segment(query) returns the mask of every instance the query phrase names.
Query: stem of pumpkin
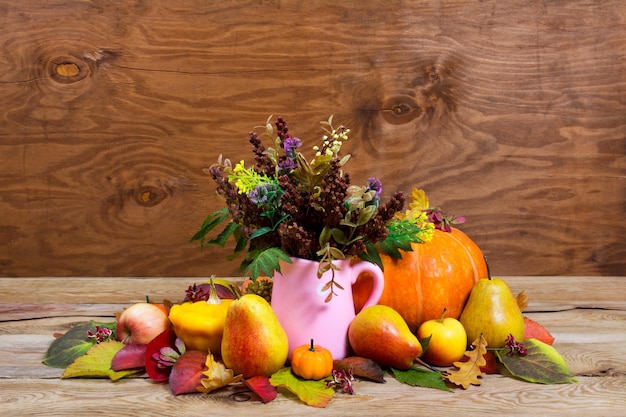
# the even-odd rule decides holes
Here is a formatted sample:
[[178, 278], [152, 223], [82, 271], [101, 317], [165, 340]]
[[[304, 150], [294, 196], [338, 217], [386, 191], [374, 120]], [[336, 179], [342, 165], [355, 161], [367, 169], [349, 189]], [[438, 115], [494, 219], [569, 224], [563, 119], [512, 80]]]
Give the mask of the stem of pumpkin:
[[314, 340], [312, 337], [310, 343], [310, 348], [308, 349], [312, 352], [315, 352], [314, 344]]

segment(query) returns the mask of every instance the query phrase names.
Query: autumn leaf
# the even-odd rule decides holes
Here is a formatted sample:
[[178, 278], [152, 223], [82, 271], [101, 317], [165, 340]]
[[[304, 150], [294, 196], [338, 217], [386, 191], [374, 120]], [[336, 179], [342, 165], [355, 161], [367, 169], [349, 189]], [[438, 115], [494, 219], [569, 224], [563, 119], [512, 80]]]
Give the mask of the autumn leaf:
[[328, 388], [325, 380], [306, 380], [298, 377], [293, 374], [290, 367], [286, 367], [273, 374], [270, 379], [270, 383], [274, 386], [284, 388], [297, 395], [299, 399], [308, 405], [319, 408], [325, 408], [330, 401], [335, 391], [332, 387]]
[[125, 344], [115, 355], [112, 360], [111, 369], [117, 371], [144, 368], [145, 366], [146, 344]]
[[523, 312], [528, 306], [528, 298], [524, 291], [521, 291], [516, 297], [516, 301], [521, 312], [522, 311]]
[[420, 189], [413, 189], [411, 192], [411, 201], [409, 205], [409, 209], [424, 210], [430, 208], [429, 200], [424, 190]]
[[273, 400], [277, 397], [278, 390], [275, 386], [271, 385], [268, 377], [259, 375], [243, 380], [244, 385], [247, 387], [260, 397], [261, 401], [265, 403], [269, 402]]
[[[107, 323], [103, 323], [92, 321], [79, 324], [74, 326], [68, 331], [52, 342], [48, 349], [44, 358], [43, 363], [48, 366], [60, 368], [64, 368], [71, 364], [79, 357], [84, 355], [96, 342], [88, 337], [88, 331], [96, 333], [96, 326], [106, 327], [114, 332], [116, 324], [115, 322]], [[114, 340], [114, 333], [112, 337]]]
[[231, 383], [240, 382], [243, 377], [242, 375], [234, 376], [234, 371], [226, 368], [226, 367], [223, 363], [215, 361], [214, 357], [210, 352], [207, 356], [205, 364], [207, 370], [202, 373], [205, 377], [200, 380], [201, 386], [197, 388], [197, 390], [204, 393], [208, 393], [214, 390], [225, 386]]
[[205, 365], [207, 354], [202, 351], [186, 351], [174, 364], [169, 379], [169, 385], [172, 392], [175, 395], [197, 392], [201, 384], [202, 375], [205, 370]]
[[465, 362], [454, 362], [453, 364], [457, 369], [449, 372], [443, 375], [447, 380], [466, 389], [471, 385], [481, 385], [481, 381], [477, 378], [485, 374], [480, 368], [486, 366], [486, 361], [484, 356], [487, 351], [487, 343], [482, 334], [471, 345], [475, 348], [465, 352], [465, 356], [469, 357], [469, 360]]
[[111, 369], [112, 359], [124, 346], [123, 342], [113, 341], [108, 341], [94, 345], [87, 351], [85, 355], [78, 357], [74, 362], [67, 366], [61, 378], [109, 378], [114, 381], [139, 372], [143, 372], [143, 370], [131, 370], [115, 371]]
[[547, 344], [536, 339], [526, 339], [522, 342], [527, 353], [524, 355], [508, 355], [505, 349], [495, 351], [499, 360], [513, 376], [530, 382], [546, 384], [577, 383], [577, 381], [572, 375], [563, 357], [559, 354], [555, 348]]
[[333, 368], [337, 370], [346, 371], [352, 369], [353, 376], [380, 383], [384, 383], [385, 381], [383, 372], [380, 366], [375, 362], [370, 359], [354, 356], [348, 357], [341, 360], [333, 360]]
[[[174, 330], [170, 328], [164, 331], [149, 342], [146, 347], [145, 358], [145, 365], [146, 371], [151, 380], [158, 382], [167, 382], [171, 373], [172, 366], [163, 366], [158, 359], [162, 349], [166, 348], [170, 348], [172, 352], [179, 354], [185, 353], [184, 344], [180, 339], [178, 343], [181, 343], [180, 350], [176, 347], [177, 338]], [[172, 361], [174, 361], [174, 357], [172, 357]]]
[[392, 368], [391, 370], [395, 378], [400, 382], [408, 385], [429, 388], [434, 388], [446, 391], [452, 391], [443, 381], [441, 372], [437, 371], [431, 371], [415, 367], [412, 367], [407, 370], [399, 370]]
[[524, 317], [524, 339], [529, 339], [533, 338], [541, 341], [549, 345], [552, 345], [555, 339], [547, 329], [543, 326], [537, 322], [525, 316]]

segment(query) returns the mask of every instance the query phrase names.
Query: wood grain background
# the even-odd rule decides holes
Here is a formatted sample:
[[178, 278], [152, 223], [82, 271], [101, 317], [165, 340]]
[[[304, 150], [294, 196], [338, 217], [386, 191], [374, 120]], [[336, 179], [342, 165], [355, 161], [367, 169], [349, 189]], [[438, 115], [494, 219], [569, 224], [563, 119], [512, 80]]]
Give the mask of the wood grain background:
[[352, 139], [346, 147], [354, 156], [347, 168], [356, 184], [376, 175], [383, 181], [385, 193], [419, 187], [449, 213], [468, 217], [463, 228], [488, 255], [494, 275], [626, 275], [626, 4], [622, 1], [557, 0], [471, 1], [192, 1], [118, 1], [0, 0], [0, 275], [9, 277], [46, 276], [179, 276], [235, 275], [239, 263], [225, 261], [226, 251], [187, 243], [206, 215], [219, 207], [212, 182], [202, 171], [222, 153], [228, 158], [251, 160], [246, 134], [271, 114], [285, 116], [292, 131], [311, 147], [321, 135], [318, 123], [334, 113], [335, 121], [352, 128]]

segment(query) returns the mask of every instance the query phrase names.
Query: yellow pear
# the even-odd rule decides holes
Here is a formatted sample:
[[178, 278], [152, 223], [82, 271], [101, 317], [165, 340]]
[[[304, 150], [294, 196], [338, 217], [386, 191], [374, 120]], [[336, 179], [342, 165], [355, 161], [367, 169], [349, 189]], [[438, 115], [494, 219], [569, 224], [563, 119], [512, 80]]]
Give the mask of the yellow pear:
[[361, 310], [349, 325], [348, 334], [350, 345], [357, 356], [370, 359], [382, 366], [395, 368], [401, 370], [409, 369], [413, 364], [414, 360], [422, 354], [422, 347], [415, 335], [411, 332], [406, 322], [398, 312], [390, 307], [382, 305], [374, 305]]
[[287, 360], [288, 352], [288, 338], [270, 305], [265, 299], [255, 294], [246, 294], [231, 303], [227, 311], [221, 348], [222, 359], [227, 368], [232, 369], [236, 375], [242, 374], [246, 378], [262, 375], [268, 377], [282, 368]]
[[482, 334], [486, 340], [489, 348], [500, 348], [505, 345], [507, 337], [512, 334], [516, 340], [522, 340], [524, 333], [524, 320], [516, 299], [512, 294], [506, 282], [501, 279], [492, 277], [478, 281], [471, 290], [470, 295], [459, 319], [466, 331], [469, 343], [471, 343]]

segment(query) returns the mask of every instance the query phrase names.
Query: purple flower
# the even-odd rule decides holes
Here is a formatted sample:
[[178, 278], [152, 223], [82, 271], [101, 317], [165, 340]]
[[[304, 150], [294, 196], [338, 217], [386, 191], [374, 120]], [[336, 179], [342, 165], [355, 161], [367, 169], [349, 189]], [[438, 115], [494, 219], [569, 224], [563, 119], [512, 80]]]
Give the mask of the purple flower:
[[382, 191], [382, 185], [381, 181], [373, 177], [372, 177], [368, 179], [368, 183], [367, 187], [368, 191], [373, 191], [375, 192], [374, 199], [378, 200]]
[[277, 184], [271, 183], [265, 183], [257, 186], [252, 190], [248, 193], [248, 197], [251, 201], [259, 206], [270, 205], [274, 204], [280, 197], [282, 193], [280, 188]]
[[296, 149], [302, 145], [301, 139], [294, 137], [289, 136], [291, 137], [286, 138], [284, 142], [283, 143], [283, 148], [286, 154], [289, 159], [294, 159], [296, 155]]

